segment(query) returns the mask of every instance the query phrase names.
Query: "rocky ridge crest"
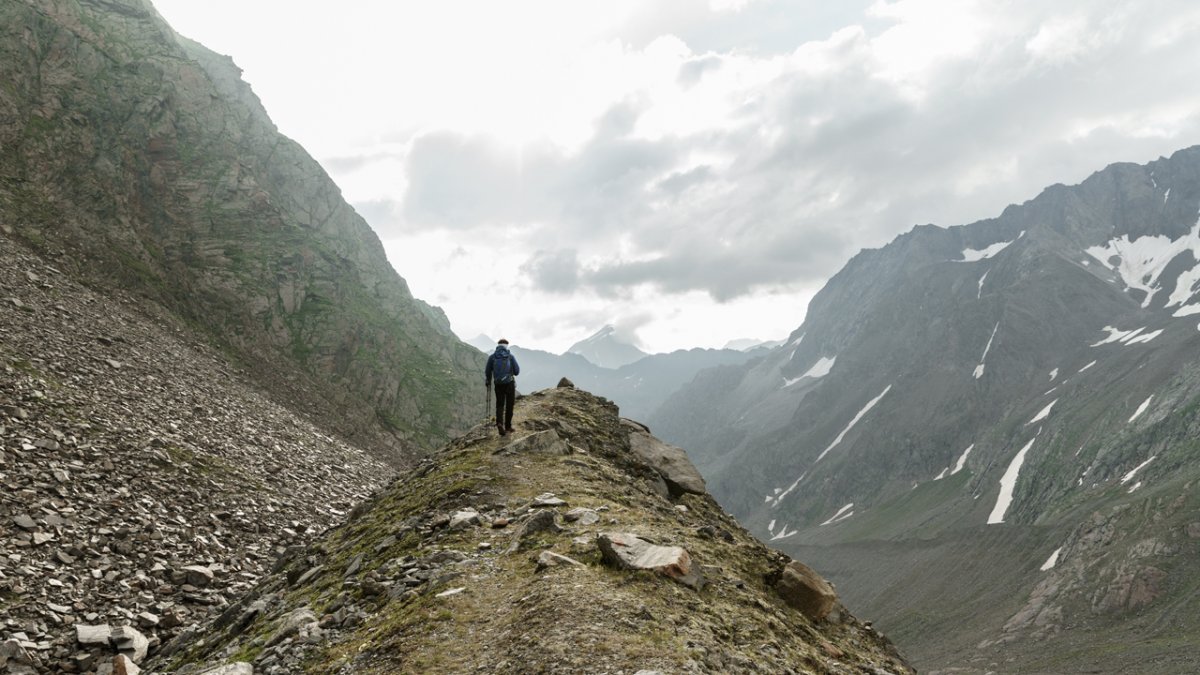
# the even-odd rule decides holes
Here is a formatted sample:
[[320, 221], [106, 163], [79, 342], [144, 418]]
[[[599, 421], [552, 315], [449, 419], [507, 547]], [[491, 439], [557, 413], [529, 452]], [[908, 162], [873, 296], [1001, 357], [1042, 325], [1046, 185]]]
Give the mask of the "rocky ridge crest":
[[837, 603], [832, 590], [810, 570], [756, 541], [699, 486], [687, 482], [679, 456], [638, 455], [630, 438], [650, 433], [619, 418], [616, 405], [566, 385], [520, 398], [516, 407], [515, 434], [499, 438], [488, 424], [479, 424], [354, 510], [345, 523], [304, 549], [283, 559], [272, 574], [211, 624], [191, 630], [163, 648], [152, 667], [192, 674], [214, 666], [252, 668], [254, 673], [407, 673], [430, 672], [546, 673], [752, 673], [911, 673], [889, 642]]

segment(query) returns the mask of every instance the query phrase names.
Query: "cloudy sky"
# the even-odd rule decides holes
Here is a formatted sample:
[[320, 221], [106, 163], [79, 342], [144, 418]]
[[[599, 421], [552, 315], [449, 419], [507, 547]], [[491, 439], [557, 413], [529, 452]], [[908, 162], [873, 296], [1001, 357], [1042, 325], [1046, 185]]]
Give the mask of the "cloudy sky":
[[1114, 161], [1144, 162], [1200, 142], [1200, 6], [1190, 0], [598, 0], [441, 0], [430, 2], [267, 0], [153, 0], [176, 30], [234, 58], [280, 128], [316, 156], [380, 236], [392, 262], [418, 296], [444, 308], [460, 337], [505, 336], [516, 344], [559, 351], [610, 322], [648, 351], [719, 345], [736, 338], [780, 339], [802, 322], [810, 296], [860, 248], [881, 246], [916, 223], [960, 224], [991, 216], [1055, 183], [1074, 183]]

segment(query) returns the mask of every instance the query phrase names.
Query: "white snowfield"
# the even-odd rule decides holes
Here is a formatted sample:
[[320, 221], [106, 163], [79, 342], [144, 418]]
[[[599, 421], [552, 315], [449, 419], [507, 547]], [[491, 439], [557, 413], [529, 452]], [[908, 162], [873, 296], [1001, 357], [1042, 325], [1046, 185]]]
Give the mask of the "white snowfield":
[[854, 515], [852, 502], [840, 508], [832, 517], [820, 524], [821, 527], [828, 525], [834, 524]]
[[817, 458], [814, 463], [819, 461], [830, 451], [835, 447], [840, 444], [844, 437], [891, 389], [892, 385], [889, 384], [879, 395], [867, 403], [856, 415], [834, 440]]
[[[1174, 240], [1162, 235], [1139, 237], [1131, 241], [1128, 235], [1112, 239], [1102, 245], [1088, 248], [1085, 252], [1104, 266], [1118, 274], [1128, 288], [1145, 291], [1142, 307], [1148, 307], [1157, 293], [1164, 288], [1159, 283], [1159, 278], [1169, 263], [1182, 253], [1190, 252], [1194, 260], [1200, 260], [1200, 221], [1189, 233]], [[1195, 294], [1193, 287], [1200, 278], [1200, 272], [1195, 264], [1191, 269], [1179, 276], [1166, 307], [1184, 303]]]
[[974, 446], [974, 444], [967, 447], [957, 461], [953, 469], [950, 473], [952, 475], [956, 474], [964, 468], [967, 458]]
[[1078, 372], [1081, 373], [1091, 368], [1096, 365], [1097, 362], [1098, 361], [1094, 360], [1082, 367]]
[[1146, 399], [1142, 402], [1130, 418], [1129, 418], [1128, 422], [1132, 422], [1135, 420], [1145, 412], [1154, 396], [1152, 395]]
[[789, 530], [787, 524], [784, 524], [778, 533], [773, 535], [770, 541], [774, 541], [788, 538], [798, 533], [798, 530]]
[[1119, 483], [1123, 485], [1126, 484], [1131, 480], [1145, 467], [1155, 460], [1156, 456], [1151, 456], [1151, 457], [1131, 470], [1123, 476]]
[[985, 271], [978, 281], [977, 299], [981, 299], [983, 285], [991, 269]]
[[[787, 488], [781, 492], [779, 488], [775, 489], [776, 494], [772, 508], [778, 507], [780, 502], [800, 484], [807, 475], [807, 471], [805, 471]], [[771, 501], [769, 497], [767, 501]]]
[[1164, 328], [1147, 333], [1142, 333], [1148, 328], [1144, 326], [1130, 330], [1121, 330], [1111, 326], [1105, 326], [1104, 331], [1108, 333], [1108, 336], [1089, 346], [1094, 347], [1098, 347], [1107, 344], [1116, 343], [1120, 343], [1128, 346], [1136, 344], [1145, 344], [1156, 338], [1164, 332]]
[[1013, 500], [1016, 483], [1021, 467], [1025, 460], [1027, 453], [1037, 439], [1037, 434], [1021, 449], [1011, 462], [1000, 480], [1000, 492], [995, 505], [987, 520], [987, 524], [996, 524], [1004, 522], [1005, 515]]
[[1061, 545], [1059, 548], [1055, 550], [1047, 560], [1043, 564], [1040, 568], [1040, 571], [1047, 571], [1055, 567], [1062, 549]]
[[1049, 374], [1049, 377], [1050, 381], [1054, 381], [1057, 377], [1059, 373], [1059, 368], [1055, 367]]
[[806, 378], [817, 379], [829, 374], [833, 367], [836, 361], [836, 356], [831, 358], [827, 357], [821, 357], [808, 371], [796, 378], [784, 378], [784, 388], [789, 387], [797, 383]]
[[1055, 399], [1047, 405], [1028, 422], [1027, 422], [1025, 426], [1029, 426], [1043, 420], [1048, 416], [1052, 409], [1059, 399]]
[[[1024, 235], [1026, 231], [1022, 231], [1015, 240], [1004, 242], [998, 242], [981, 249], [964, 249], [962, 252], [962, 262], [974, 262], [991, 258], [998, 254]], [[982, 287], [982, 279], [980, 284]]]
[[975, 379], [981, 378], [985, 370], [986, 359], [994, 340], [994, 338], [998, 330], [999, 320], [995, 325], [984, 351], [981, 357], [980, 362], [975, 369], [973, 375]]

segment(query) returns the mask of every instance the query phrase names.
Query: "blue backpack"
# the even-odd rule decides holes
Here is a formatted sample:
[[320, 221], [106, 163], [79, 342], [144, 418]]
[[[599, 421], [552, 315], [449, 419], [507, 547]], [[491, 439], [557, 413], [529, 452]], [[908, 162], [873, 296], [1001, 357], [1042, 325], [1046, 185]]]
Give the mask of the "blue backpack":
[[501, 384], [507, 384], [513, 381], [514, 377], [512, 372], [511, 355], [507, 351], [495, 354], [493, 366], [493, 376], [496, 383]]

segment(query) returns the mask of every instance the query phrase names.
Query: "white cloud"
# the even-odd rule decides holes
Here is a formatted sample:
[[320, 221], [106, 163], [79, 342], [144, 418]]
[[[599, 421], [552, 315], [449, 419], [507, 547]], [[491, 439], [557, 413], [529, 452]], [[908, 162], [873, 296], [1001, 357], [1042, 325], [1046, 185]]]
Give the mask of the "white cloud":
[[1192, 39], [1200, 14], [1187, 0], [1130, 3], [1117, 0], [903, 0], [848, 3], [764, 0], [556, 2], [377, 3], [353, 0], [331, 11], [326, 3], [159, 0], [156, 4], [180, 31], [234, 57], [280, 126], [316, 155], [384, 238], [390, 257], [418, 295], [444, 307], [463, 335], [531, 327], [526, 345], [566, 345], [625, 315], [649, 313], [664, 319], [638, 324], [638, 334], [650, 349], [719, 344], [737, 337], [779, 338], [803, 321], [805, 300], [859, 248], [879, 246], [916, 223], [956, 224], [988, 217], [1056, 182], [1075, 182], [1112, 161], [1144, 161], [1200, 141], [1200, 94], [1192, 85], [1200, 42]]

